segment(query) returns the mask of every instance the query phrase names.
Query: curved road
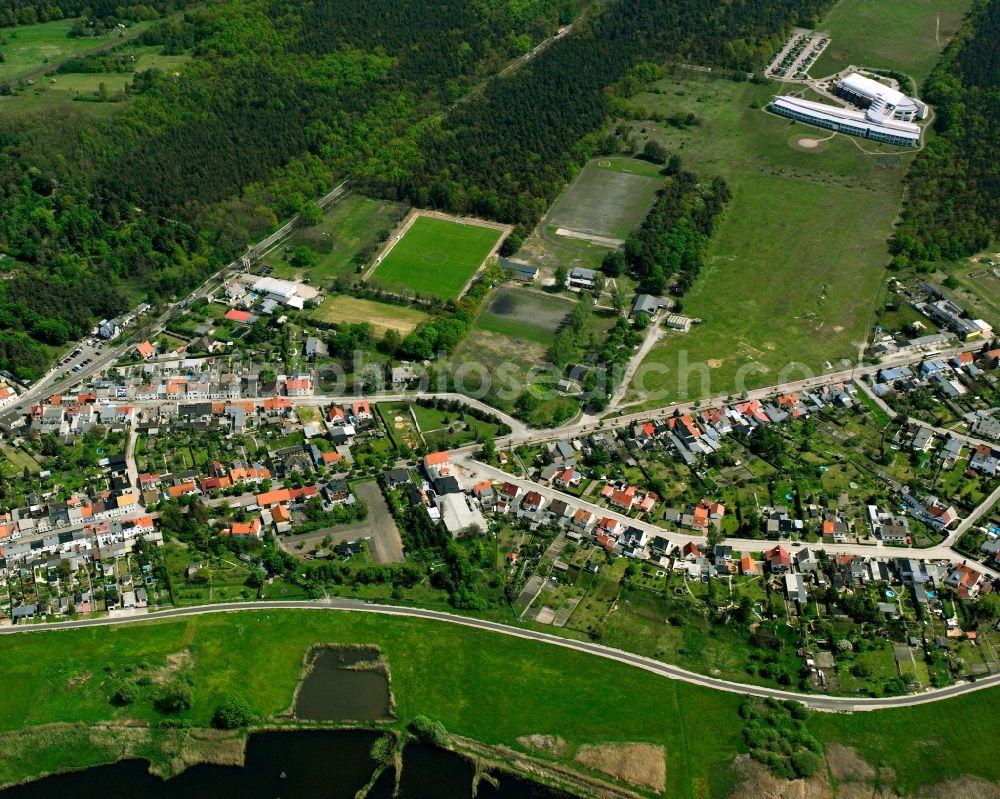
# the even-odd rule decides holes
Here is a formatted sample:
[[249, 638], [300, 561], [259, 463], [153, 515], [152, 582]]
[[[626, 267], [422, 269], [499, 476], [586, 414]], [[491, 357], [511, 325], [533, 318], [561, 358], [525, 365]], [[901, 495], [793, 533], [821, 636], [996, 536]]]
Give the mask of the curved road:
[[9, 626], [0, 628], [0, 634], [9, 634], [52, 631], [147, 621], [223, 612], [278, 610], [328, 610], [362, 612], [434, 620], [550, 644], [620, 662], [667, 678], [737, 694], [798, 700], [815, 710], [849, 712], [905, 707], [929, 703], [1000, 685], [1000, 673], [974, 682], [967, 682], [914, 695], [880, 698], [841, 697], [813, 695], [738, 683], [702, 675], [649, 658], [599, 644], [563, 638], [550, 633], [520, 628], [501, 623], [432, 610], [388, 605], [371, 605], [355, 600], [327, 599], [316, 601], [244, 602], [171, 609], [137, 616]]

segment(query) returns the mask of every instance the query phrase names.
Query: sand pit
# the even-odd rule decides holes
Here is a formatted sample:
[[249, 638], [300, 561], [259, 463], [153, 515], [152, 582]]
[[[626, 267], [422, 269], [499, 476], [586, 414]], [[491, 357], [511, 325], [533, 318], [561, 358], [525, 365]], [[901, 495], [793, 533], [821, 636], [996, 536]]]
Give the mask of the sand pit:
[[818, 147], [819, 140], [811, 138], [800, 138], [797, 143], [801, 147], [808, 149], [812, 149]]
[[709, 359], [706, 363], [709, 368], [712, 369], [720, 368], [724, 361], [717, 359]]

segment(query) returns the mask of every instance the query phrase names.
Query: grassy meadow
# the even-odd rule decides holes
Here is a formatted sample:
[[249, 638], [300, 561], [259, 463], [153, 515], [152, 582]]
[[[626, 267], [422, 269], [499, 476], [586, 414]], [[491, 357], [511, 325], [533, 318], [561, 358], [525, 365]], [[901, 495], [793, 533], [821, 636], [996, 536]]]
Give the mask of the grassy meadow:
[[348, 295], [331, 295], [326, 297], [311, 317], [317, 321], [329, 324], [354, 324], [366, 322], [370, 324], [376, 334], [380, 335], [391, 329], [405, 336], [427, 318], [427, 314], [414, 308], [358, 298]]
[[370, 260], [366, 255], [378, 242], [386, 237], [405, 213], [406, 207], [400, 204], [371, 199], [354, 194], [349, 194], [330, 206], [317, 226], [296, 228], [285, 243], [287, 250], [303, 244], [314, 250], [319, 258], [314, 267], [298, 268], [287, 261], [271, 259], [274, 277], [299, 280], [307, 278], [317, 285], [338, 278], [354, 282], [358, 281], [357, 268], [359, 264], [365, 267]]
[[898, 70], [910, 75], [919, 83], [927, 76], [937, 61], [939, 53], [959, 28], [964, 15], [972, 5], [971, 0], [840, 0], [816, 28], [830, 34], [830, 44], [810, 69], [810, 75], [819, 78], [838, 72], [851, 64], [873, 68]]
[[[385, 618], [361, 613], [265, 610], [202, 616], [180, 620], [9, 636], [4, 642], [6, 675], [18, 689], [0, 696], [0, 733], [55, 722], [157, 721], [160, 717], [148, 701], [158, 679], [180, 677], [192, 683], [194, 705], [177, 718], [205, 727], [221, 697], [234, 693], [244, 696], [259, 716], [266, 717], [289, 710], [305, 650], [318, 643], [376, 644], [388, 660], [399, 721], [423, 714], [441, 720], [449, 730], [489, 743], [516, 745], [516, 737], [537, 732], [562, 736], [571, 745], [611, 741], [646, 741], [666, 748], [667, 796], [696, 799], [726, 795], [735, 777], [729, 761], [743, 750], [737, 695], [700, 688], [649, 674], [624, 665], [548, 645], [426, 620]], [[992, 689], [966, 697], [908, 709], [852, 714], [812, 714], [808, 727], [825, 741], [855, 746], [868, 762], [891, 769], [897, 786], [907, 789], [965, 774], [1000, 779], [1000, 765], [993, 754], [992, 719], [1000, 708], [1000, 691]], [[33, 763], [50, 768], [83, 767], [115, 757], [113, 750], [66, 745], [57, 739], [58, 757], [43, 746], [22, 757], [0, 760], [0, 784], [31, 773]], [[131, 670], [151, 674], [154, 680], [129, 707], [115, 708], [108, 700], [114, 681]]]
[[[686, 335], [669, 333], [646, 359], [657, 370], [631, 398], [655, 404], [674, 399], [732, 391], [739, 369], [749, 362], [758, 364], [745, 380], [747, 387], [773, 383], [785, 364], [801, 361], [816, 372], [827, 361], [853, 357], [868, 334], [874, 302], [882, 286], [888, 256], [886, 246], [896, 211], [905, 167], [913, 155], [888, 148], [876, 155], [863, 153], [854, 138], [829, 133], [768, 114], [762, 108], [781, 87], [682, 75], [668, 77], [630, 100], [638, 108], [666, 113], [693, 113], [701, 123], [684, 127], [646, 122], [634, 123], [634, 133], [641, 139], [641, 129], [681, 157], [684, 166], [705, 177], [722, 175], [734, 194], [712, 241], [702, 273], [684, 299], [684, 314], [705, 320]], [[676, 377], [684, 362], [708, 365], [699, 374], [708, 376], [685, 387]], [[800, 139], [818, 140], [813, 148], [801, 146]]]

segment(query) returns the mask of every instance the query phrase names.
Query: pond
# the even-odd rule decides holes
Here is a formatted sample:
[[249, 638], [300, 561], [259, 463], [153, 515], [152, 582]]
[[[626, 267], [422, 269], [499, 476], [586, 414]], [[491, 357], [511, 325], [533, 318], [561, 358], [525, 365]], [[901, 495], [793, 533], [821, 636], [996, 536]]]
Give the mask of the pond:
[[318, 721], [378, 721], [392, 718], [388, 676], [384, 668], [377, 668], [379, 653], [375, 648], [322, 647], [313, 651], [311, 667], [300, 688], [295, 702], [294, 713], [298, 719]]
[[[202, 765], [194, 766], [167, 782], [149, 774], [145, 761], [133, 760], [45, 778], [0, 792], [0, 799], [101, 799], [112, 797], [142, 797], [146, 799], [218, 799], [231, 796], [246, 799], [350, 799], [369, 782], [377, 766], [368, 754], [379, 733], [353, 730], [303, 730], [252, 734], [248, 741], [244, 767]], [[458, 754], [419, 744], [408, 744], [404, 750], [399, 799], [472, 799], [473, 765]], [[517, 776], [497, 774], [498, 787], [482, 780], [477, 795], [486, 799], [571, 799], [570, 795]], [[396, 777], [391, 768], [384, 771], [367, 795], [368, 799], [391, 799]]]

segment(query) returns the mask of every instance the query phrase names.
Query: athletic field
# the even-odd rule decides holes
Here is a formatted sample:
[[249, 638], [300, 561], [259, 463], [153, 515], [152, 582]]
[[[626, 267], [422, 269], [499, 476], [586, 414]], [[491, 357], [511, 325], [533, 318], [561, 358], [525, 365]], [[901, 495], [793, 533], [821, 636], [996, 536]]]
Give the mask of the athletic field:
[[[621, 158], [591, 160], [557, 200], [545, 221], [550, 228], [563, 229], [604, 239], [624, 240], [641, 221], [653, 203], [655, 192], [663, 183], [657, 168], [647, 162]], [[598, 242], [614, 247], [612, 241]]]
[[467, 283], [500, 240], [503, 231], [494, 228], [422, 215], [417, 217], [376, 267], [370, 281], [391, 290], [434, 296], [446, 300], [457, 298]]

